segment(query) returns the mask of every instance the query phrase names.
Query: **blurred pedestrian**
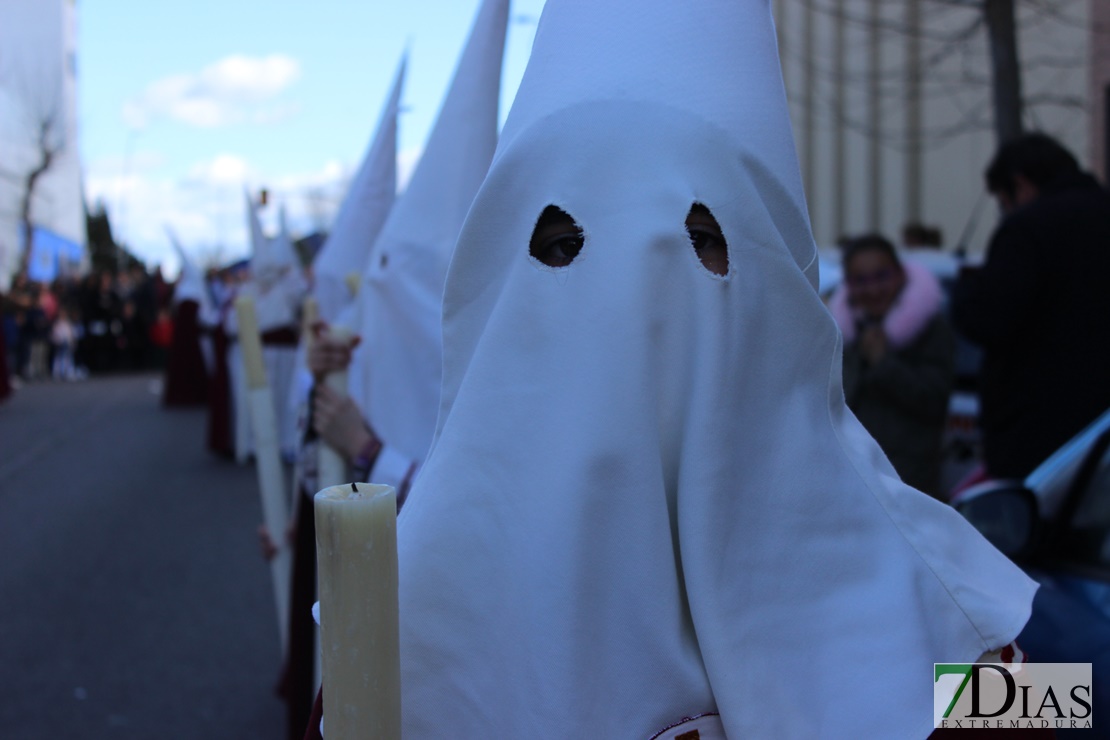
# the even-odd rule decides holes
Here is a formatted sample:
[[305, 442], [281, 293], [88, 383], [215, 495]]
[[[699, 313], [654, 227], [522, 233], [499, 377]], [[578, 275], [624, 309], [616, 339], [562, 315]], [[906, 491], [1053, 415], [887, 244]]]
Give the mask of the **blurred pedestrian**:
[[905, 483], [937, 497], [940, 492], [941, 443], [953, 379], [955, 338], [942, 311], [943, 295], [938, 281], [928, 269], [911, 261], [901, 262], [891, 242], [876, 233], [849, 241], [843, 255], [844, 279], [829, 304], [844, 337], [843, 374], [846, 403], [883, 450]]
[[94, 276], [90, 276], [83, 299], [82, 315], [85, 322], [84, 340], [86, 345], [85, 350], [85, 363], [92, 372], [102, 372], [115, 369], [118, 355], [117, 340], [123, 329], [120, 319], [122, 309], [120, 299], [115, 289], [112, 273], [102, 272]]
[[1043, 134], [1030, 134], [1001, 146], [985, 173], [987, 188], [1001, 206], [1002, 218], [992, 238], [984, 266], [963, 271], [953, 294], [952, 315], [957, 330], [985, 349], [981, 381], [981, 418], [986, 474], [994, 478], [1022, 478], [1110, 405], [1110, 291], [1105, 283], [1110, 272], [1110, 196], [1094, 178], [1081, 170], [1074, 156], [1058, 142]]
[[941, 229], [918, 222], [908, 222], [903, 227], [901, 232], [902, 244], [905, 248], [916, 249], [929, 249], [940, 250], [943, 245], [943, 233]]
[[51, 341], [53, 349], [52, 375], [55, 380], [74, 380], [77, 376], [74, 361], [75, 350], [77, 341], [77, 331], [67, 309], [63, 307], [59, 309], [58, 315], [51, 329]]
[[[151, 325], [148, 332], [148, 356], [147, 361], [150, 366], [159, 369], [166, 369], [167, 361], [173, 341], [174, 323], [168, 308], [159, 308], [154, 321]], [[204, 399], [198, 401], [198, 405], [203, 405]], [[204, 378], [202, 374], [200, 383], [204, 384]], [[203, 371], [203, 363], [199, 368]]]
[[145, 368], [147, 364], [149, 341], [149, 331], [146, 323], [138, 311], [136, 303], [132, 300], [126, 300], [123, 304], [119, 321], [120, 330], [116, 335], [116, 345], [118, 353], [117, 363], [122, 369], [133, 370], [140, 370]]
[[37, 283], [32, 283], [30, 289], [30, 306], [27, 310], [24, 330], [28, 347], [28, 356], [25, 377], [29, 380], [39, 380], [48, 377], [50, 319], [48, 313], [50, 302], [43, 300], [44, 287]]

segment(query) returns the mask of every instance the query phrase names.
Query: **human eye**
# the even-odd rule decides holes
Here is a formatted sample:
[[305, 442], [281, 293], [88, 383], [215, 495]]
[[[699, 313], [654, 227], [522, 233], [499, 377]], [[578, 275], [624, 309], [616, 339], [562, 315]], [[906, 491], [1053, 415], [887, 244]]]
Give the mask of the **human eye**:
[[726, 245], [721, 235], [708, 230], [697, 228], [689, 228], [688, 231], [691, 242], [696, 252], [700, 255], [711, 252], [717, 251], [717, 252], [726, 250]]
[[584, 235], [582, 230], [569, 214], [552, 205], [545, 208], [538, 221], [531, 239], [529, 250], [530, 255], [545, 265], [558, 268], [567, 266], [577, 257], [584, 245]]
[[581, 234], [575, 233], [563, 234], [545, 240], [540, 246], [540, 261], [549, 266], [558, 267], [569, 265], [582, 249], [583, 241]]
[[728, 251], [727, 244], [719, 225], [707, 207], [696, 202], [691, 208], [686, 220], [686, 227], [691, 243], [701, 264], [716, 275], [726, 275], [728, 271]]

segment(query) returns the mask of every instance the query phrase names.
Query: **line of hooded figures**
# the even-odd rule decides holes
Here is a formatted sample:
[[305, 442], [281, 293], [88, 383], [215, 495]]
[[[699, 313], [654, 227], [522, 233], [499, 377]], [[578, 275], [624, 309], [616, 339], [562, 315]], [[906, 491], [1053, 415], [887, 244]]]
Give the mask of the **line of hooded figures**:
[[[276, 237], [263, 233], [257, 201], [245, 198], [254, 254], [241, 275], [204, 276], [183, 249], [166, 403], [209, 403], [212, 452], [265, 465], [282, 458], [294, 468], [296, 494], [264, 492], [263, 547], [282, 567], [279, 602], [290, 738], [320, 733], [313, 493], [348, 480], [389, 484], [397, 491], [402, 722], [405, 737], [924, 737], [933, 732], [931, 665], [1009, 653], [1029, 614], [1035, 584], [936, 497], [933, 461], [902, 463], [900, 444], [934, 455], [951, 385], [951, 341], [935, 276], [906, 264], [881, 236], [854, 240], [847, 250], [841, 293], [824, 303], [783, 89], [769, 1], [548, 0], [513, 108], [498, 137], [498, 100], [509, 0], [483, 0], [417, 168], [403, 193], [396, 196], [397, 117], [406, 68], [402, 58], [368, 149], [326, 240], [308, 270], [302, 269], [283, 219]], [[932, 426], [923, 430], [892, 422], [869, 382], [883, 358], [907, 349], [941, 383], [915, 396]], [[849, 412], [842, 383], [863, 400], [857, 415]], [[254, 408], [262, 386], [270, 410]]]

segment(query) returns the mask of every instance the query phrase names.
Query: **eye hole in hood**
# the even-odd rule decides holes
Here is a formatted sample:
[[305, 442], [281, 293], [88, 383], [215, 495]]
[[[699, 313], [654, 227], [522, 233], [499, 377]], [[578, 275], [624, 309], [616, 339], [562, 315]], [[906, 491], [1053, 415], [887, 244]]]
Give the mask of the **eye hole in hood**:
[[722, 231], [716, 219], [705, 205], [695, 202], [687, 215], [685, 225], [697, 257], [704, 267], [714, 274], [722, 276], [727, 275], [729, 268], [728, 247]]
[[556, 206], [550, 205], [544, 209], [539, 218], [530, 241], [529, 251], [531, 256], [548, 267], [559, 268], [568, 266], [578, 256], [584, 245], [584, 233], [572, 216]]

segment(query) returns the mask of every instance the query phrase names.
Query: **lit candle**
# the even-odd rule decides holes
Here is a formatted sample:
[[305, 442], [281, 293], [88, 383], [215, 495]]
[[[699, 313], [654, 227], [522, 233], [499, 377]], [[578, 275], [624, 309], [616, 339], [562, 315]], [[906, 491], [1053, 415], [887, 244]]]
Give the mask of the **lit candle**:
[[324, 489], [315, 495], [315, 507], [326, 737], [330, 740], [400, 739], [401, 708], [395, 491], [389, 486], [351, 483]]
[[[319, 484], [322, 488], [340, 484], [349, 481], [347, 462], [343, 455], [326, 443], [319, 446], [318, 459], [318, 466]], [[348, 367], [328, 374], [324, 382], [332, 390], [344, 398], [348, 395]], [[334, 326], [329, 329], [328, 335], [331, 340], [342, 343], [349, 342], [352, 334], [349, 330], [341, 326]]]
[[235, 301], [238, 329], [238, 340], [247, 378], [247, 393], [254, 443], [254, 449], [264, 522], [278, 551], [270, 562], [282, 650], [287, 644], [291, 556], [283, 535], [289, 522], [285, 491], [285, 477], [280, 455], [275, 411], [262, 357], [262, 347], [253, 300], [250, 296], [240, 296]]

